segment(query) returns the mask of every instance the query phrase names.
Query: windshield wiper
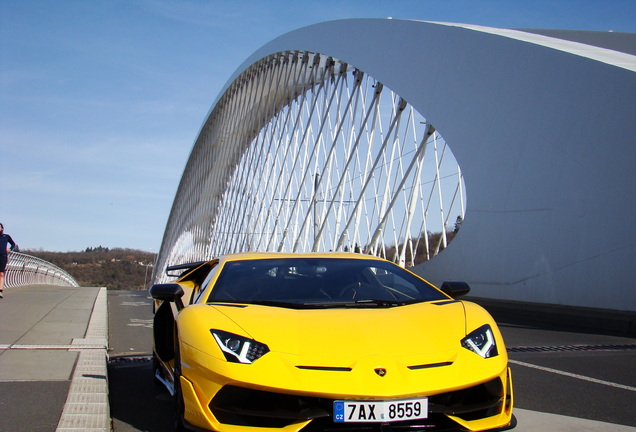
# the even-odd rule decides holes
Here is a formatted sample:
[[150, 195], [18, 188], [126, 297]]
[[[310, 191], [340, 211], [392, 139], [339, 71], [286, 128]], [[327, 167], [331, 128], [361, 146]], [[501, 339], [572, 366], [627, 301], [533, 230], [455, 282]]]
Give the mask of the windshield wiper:
[[407, 304], [407, 302], [394, 300], [363, 299], [363, 300], [336, 302], [327, 302], [305, 303], [302, 305], [308, 308], [352, 308], [375, 307], [387, 307], [401, 306]]
[[258, 300], [254, 301], [250, 301], [246, 302], [246, 304], [253, 305], [257, 305], [277, 307], [292, 308], [300, 308], [298, 307], [302, 305], [301, 304], [292, 302], [274, 301], [266, 300]]
[[363, 299], [361, 300], [338, 301], [328, 302], [311, 302], [301, 303], [266, 300], [254, 300], [250, 301], [238, 300], [226, 301], [216, 300], [212, 303], [218, 303], [230, 305], [257, 305], [288, 308], [295, 309], [320, 309], [353, 308], [370, 308], [374, 307], [383, 308], [387, 308], [406, 305], [413, 302], [398, 301], [394, 300]]
[[383, 307], [387, 307], [402, 306], [408, 303], [404, 301], [390, 300], [366, 299], [364, 300], [360, 300], [356, 301], [356, 305], [369, 305]]
[[293, 308], [297, 308], [303, 305], [297, 303], [277, 301], [261, 300], [220, 300], [216, 299], [211, 301], [206, 304], [237, 305], [246, 306], [253, 305], [257, 305], [277, 307]]

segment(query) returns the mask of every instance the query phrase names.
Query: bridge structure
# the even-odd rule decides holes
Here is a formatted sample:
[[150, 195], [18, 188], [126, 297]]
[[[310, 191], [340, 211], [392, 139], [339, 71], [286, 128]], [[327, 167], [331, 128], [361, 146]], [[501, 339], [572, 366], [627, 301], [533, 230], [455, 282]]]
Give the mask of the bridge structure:
[[53, 285], [79, 287], [78, 283], [68, 272], [49, 262], [33, 256], [16, 252], [10, 252], [5, 275], [5, 286], [9, 288], [28, 285]]
[[212, 105], [192, 149], [167, 224], [152, 281], [163, 282], [166, 265], [209, 259], [222, 254], [245, 251], [349, 251], [379, 255], [414, 270], [436, 284], [446, 279], [465, 279], [478, 297], [629, 311], [636, 311], [635, 268], [631, 262], [636, 254], [636, 228], [627, 221], [635, 206], [636, 176], [632, 175], [636, 157], [633, 140], [636, 135], [636, 34], [498, 29], [460, 24], [382, 19], [352, 19], [315, 24], [283, 35], [254, 52], [231, 76]]

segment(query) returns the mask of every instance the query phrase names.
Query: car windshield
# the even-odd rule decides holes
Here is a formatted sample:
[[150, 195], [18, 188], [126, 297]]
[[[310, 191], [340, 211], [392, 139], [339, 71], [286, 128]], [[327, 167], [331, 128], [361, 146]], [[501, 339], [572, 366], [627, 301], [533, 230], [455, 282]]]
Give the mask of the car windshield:
[[337, 258], [304, 258], [286, 258], [232, 261], [225, 264], [207, 300], [209, 302], [221, 302], [259, 304], [298, 308], [369, 307], [389, 307], [418, 302], [448, 299], [430, 285], [399, 266], [384, 261]]

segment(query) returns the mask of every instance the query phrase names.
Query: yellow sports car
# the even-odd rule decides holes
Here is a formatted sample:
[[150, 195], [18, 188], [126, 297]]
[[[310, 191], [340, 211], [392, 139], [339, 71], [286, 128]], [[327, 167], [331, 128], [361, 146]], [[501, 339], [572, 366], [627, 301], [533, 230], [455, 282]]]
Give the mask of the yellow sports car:
[[446, 282], [439, 289], [407, 270], [385, 260], [361, 254], [342, 253], [285, 254], [247, 253], [230, 255], [207, 262], [168, 267], [169, 274], [180, 273], [175, 283], [155, 284], [149, 290], [155, 300], [154, 335], [154, 375], [175, 395], [175, 430], [250, 431], [467, 431], [502, 430], [514, 427], [512, 383], [505, 346], [499, 330], [491, 316], [476, 304], [454, 299], [470, 290], [464, 282]]

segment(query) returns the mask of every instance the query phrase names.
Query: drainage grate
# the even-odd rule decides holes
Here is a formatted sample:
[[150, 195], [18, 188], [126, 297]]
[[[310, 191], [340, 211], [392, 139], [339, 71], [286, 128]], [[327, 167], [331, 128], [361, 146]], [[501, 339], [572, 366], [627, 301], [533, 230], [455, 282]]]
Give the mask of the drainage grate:
[[636, 350], [636, 344], [602, 344], [600, 345], [574, 345], [552, 346], [526, 347], [510, 347], [506, 350], [510, 353], [537, 352], [559, 352], [602, 351], [615, 351]]
[[116, 363], [131, 363], [148, 362], [152, 360], [152, 356], [148, 355], [138, 356], [140, 355], [124, 355], [122, 356], [114, 356], [109, 358], [108, 362], [109, 364]]

